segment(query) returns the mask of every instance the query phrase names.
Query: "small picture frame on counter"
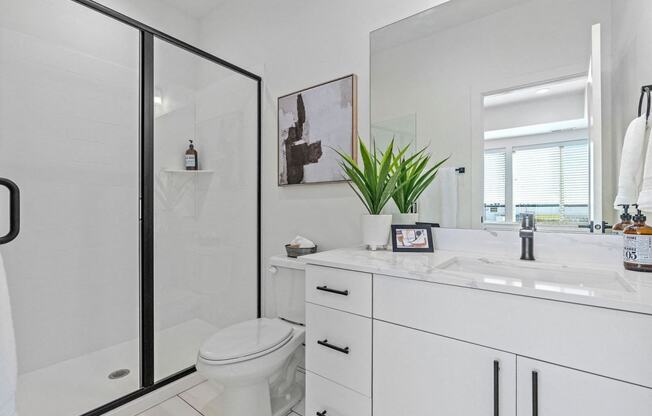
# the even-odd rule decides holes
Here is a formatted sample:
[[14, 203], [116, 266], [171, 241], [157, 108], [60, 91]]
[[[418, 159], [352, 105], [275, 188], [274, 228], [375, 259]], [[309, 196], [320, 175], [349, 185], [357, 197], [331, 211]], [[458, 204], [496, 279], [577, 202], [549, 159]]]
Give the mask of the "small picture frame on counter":
[[415, 225], [392, 225], [392, 242], [394, 252], [434, 252], [434, 244], [432, 236], [432, 231], [430, 225], [420, 224]]

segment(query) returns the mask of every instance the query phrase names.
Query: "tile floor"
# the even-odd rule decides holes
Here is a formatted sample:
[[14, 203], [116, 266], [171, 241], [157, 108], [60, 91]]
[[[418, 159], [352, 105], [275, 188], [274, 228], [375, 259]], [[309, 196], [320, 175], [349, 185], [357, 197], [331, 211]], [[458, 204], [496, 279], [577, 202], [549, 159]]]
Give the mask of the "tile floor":
[[[204, 382], [183, 392], [178, 395], [159, 404], [138, 415], [139, 416], [219, 416], [216, 411], [211, 408], [211, 402], [221, 394], [219, 390], [208, 382]], [[290, 414], [292, 416], [303, 416], [305, 412], [305, 404], [302, 400], [297, 406], [295, 406]], [[302, 372], [297, 372], [300, 382], [305, 385], [305, 374]]]

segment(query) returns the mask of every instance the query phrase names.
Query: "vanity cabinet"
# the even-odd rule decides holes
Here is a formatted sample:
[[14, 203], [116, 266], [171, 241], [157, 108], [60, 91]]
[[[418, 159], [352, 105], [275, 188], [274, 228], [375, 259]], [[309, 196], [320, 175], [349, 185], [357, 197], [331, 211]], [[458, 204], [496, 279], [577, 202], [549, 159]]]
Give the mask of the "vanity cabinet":
[[652, 403], [652, 389], [524, 357], [376, 320], [373, 326], [374, 363], [373, 370], [373, 396], [374, 416], [417, 415], [432, 413], [433, 409], [444, 415], [484, 416], [489, 414], [504, 416], [612, 416], [616, 415], [649, 416]]
[[306, 270], [306, 395], [306, 415], [335, 416], [371, 416], [372, 412], [372, 274], [319, 266], [307, 265]]
[[631, 416], [649, 416], [652, 412], [652, 389], [647, 388], [535, 360], [518, 357], [517, 362], [517, 389], [518, 393], [517, 404], [519, 416], [577, 416], [581, 415], [600, 416], [626, 415]]
[[307, 368], [311, 371], [366, 396], [371, 396], [372, 351], [372, 319], [309, 303], [306, 306], [306, 316], [307, 328], [312, 328], [306, 332], [306, 340]]
[[652, 406], [652, 315], [442, 283], [421, 279], [346, 270], [347, 264], [335, 268], [309, 264], [306, 268], [306, 360], [307, 374], [306, 415], [349, 416], [442, 415], [493, 416], [650, 416]]
[[437, 414], [446, 415], [485, 416], [490, 415], [513, 416], [517, 413], [515, 408], [516, 380], [516, 356], [511, 354], [379, 321], [374, 321], [373, 332], [374, 357], [373, 390], [374, 416], [419, 415]]

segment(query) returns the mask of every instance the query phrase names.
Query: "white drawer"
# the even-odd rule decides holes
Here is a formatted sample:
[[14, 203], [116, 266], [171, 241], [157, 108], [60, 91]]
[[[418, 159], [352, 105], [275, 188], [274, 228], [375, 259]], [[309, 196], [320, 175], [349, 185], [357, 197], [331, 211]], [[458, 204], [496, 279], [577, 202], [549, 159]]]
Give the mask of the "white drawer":
[[374, 318], [544, 361], [652, 388], [652, 316], [562, 302], [385, 276], [374, 275]]
[[306, 301], [336, 309], [369, 317], [371, 316], [372, 293], [372, 283], [371, 274], [344, 270], [320, 266], [308, 265], [306, 269]]
[[371, 416], [371, 399], [344, 387], [313, 373], [309, 372], [306, 375], [306, 416], [313, 416], [319, 413], [329, 416]]
[[372, 360], [371, 352], [372, 334], [372, 319], [311, 304], [306, 304], [306, 366], [307, 370], [327, 378], [371, 398], [371, 382]]

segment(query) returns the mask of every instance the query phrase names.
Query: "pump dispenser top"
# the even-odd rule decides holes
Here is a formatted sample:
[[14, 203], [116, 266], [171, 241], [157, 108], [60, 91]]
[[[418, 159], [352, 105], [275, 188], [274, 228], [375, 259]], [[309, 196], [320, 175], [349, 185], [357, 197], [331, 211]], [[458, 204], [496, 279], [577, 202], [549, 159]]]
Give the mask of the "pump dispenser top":
[[623, 234], [624, 242], [623, 260], [625, 269], [634, 271], [647, 272], [652, 272], [652, 228], [646, 224], [646, 217], [635, 203], [637, 213], [632, 217], [633, 223], [625, 229]]
[[628, 212], [630, 205], [628, 204], [620, 204], [619, 206], [623, 208], [623, 212], [620, 216], [621, 221], [613, 226], [612, 230], [616, 232], [623, 232], [625, 228], [632, 224], [632, 215]]

